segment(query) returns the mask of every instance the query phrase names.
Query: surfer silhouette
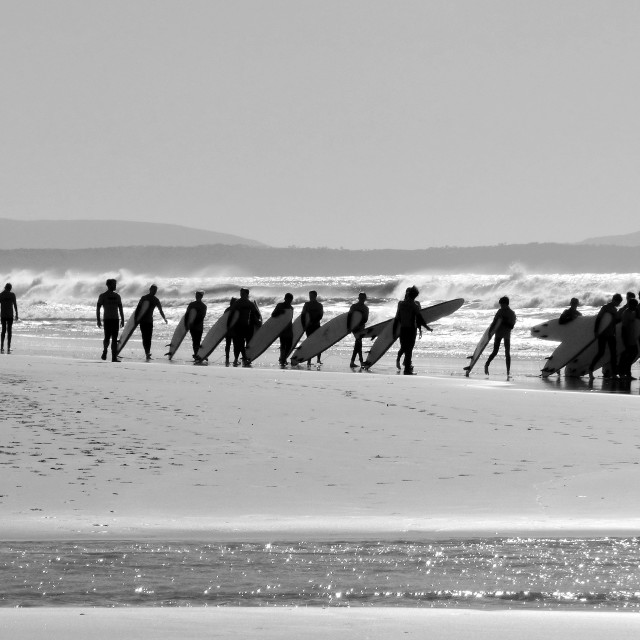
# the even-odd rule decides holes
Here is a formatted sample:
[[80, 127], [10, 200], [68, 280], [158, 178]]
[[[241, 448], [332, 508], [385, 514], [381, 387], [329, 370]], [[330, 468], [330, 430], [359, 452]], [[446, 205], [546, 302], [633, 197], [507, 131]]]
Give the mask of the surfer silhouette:
[[148, 307], [139, 320], [139, 324], [142, 337], [142, 343], [147, 361], [151, 359], [151, 348], [153, 332], [153, 317], [155, 308], [157, 308], [166, 325], [168, 322], [163, 311], [162, 306], [159, 300], [156, 296], [157, 288], [155, 284], [150, 286], [149, 293], [141, 297], [135, 311], [136, 319], [144, 303], [148, 301]]
[[[7, 353], [11, 354], [12, 330], [13, 321], [19, 321], [18, 314], [18, 310], [16, 297], [12, 290], [12, 283], [6, 283], [4, 289], [0, 294], [0, 310], [1, 336], [0, 353], [4, 353], [5, 336], [7, 340]], [[15, 319], [14, 316], [14, 309], [15, 311]]]
[[[620, 320], [618, 308], [622, 302], [622, 297], [618, 292], [612, 296], [611, 301], [603, 306], [597, 314], [594, 329], [595, 336], [597, 336], [598, 350], [589, 367], [589, 378], [594, 379], [593, 372], [598, 361], [605, 355], [607, 348], [609, 349], [610, 357], [610, 375], [605, 377], [617, 378], [617, 355], [616, 332], [616, 325]], [[611, 322], [600, 332], [600, 328], [603, 318], [607, 314], [611, 315]]]
[[504, 346], [507, 375], [509, 378], [511, 361], [510, 350], [510, 342], [511, 332], [516, 322], [516, 315], [509, 306], [509, 299], [506, 295], [499, 299], [500, 307], [495, 315], [491, 326], [497, 325], [498, 320], [501, 320], [495, 333], [494, 338], [494, 347], [485, 364], [484, 368], [485, 374], [489, 375], [489, 367], [492, 361], [498, 354], [501, 342], [504, 341]]
[[[309, 291], [309, 300], [303, 304], [301, 318], [302, 326], [307, 337], [308, 337], [320, 328], [320, 323], [324, 313], [322, 304], [317, 299], [317, 292], [314, 290]], [[321, 352], [317, 356], [317, 364], [321, 364]], [[307, 360], [307, 365], [311, 366], [311, 360]]]
[[[366, 293], [362, 292], [358, 296], [358, 301], [350, 307], [347, 318], [347, 325], [351, 330], [354, 336], [355, 340], [354, 346], [350, 362], [350, 367], [355, 369], [355, 358], [359, 357], [360, 366], [363, 366], [362, 337], [360, 334], [365, 327], [367, 321], [369, 316], [369, 309], [365, 302], [367, 298]], [[362, 317], [359, 323], [353, 327], [351, 325], [353, 313], [357, 311], [361, 313]]]
[[202, 300], [205, 291], [199, 290], [195, 292], [195, 300], [188, 305], [186, 312], [186, 317], [188, 318], [191, 310], [195, 310], [195, 317], [188, 327], [192, 340], [194, 359], [197, 359], [197, 354], [200, 348], [202, 336], [204, 328], [203, 322], [207, 312], [207, 307]]
[[625, 309], [622, 314], [621, 319], [621, 336], [624, 347], [624, 351], [621, 355], [619, 363], [619, 375], [621, 379], [631, 380], [635, 380], [631, 373], [631, 367], [638, 357], [639, 347], [638, 343], [639, 335], [637, 323], [638, 300], [634, 298], [629, 299]]
[[230, 327], [233, 342], [234, 358], [233, 366], [238, 366], [240, 356], [244, 367], [252, 366], [246, 355], [246, 347], [248, 343], [253, 335], [255, 328], [261, 326], [262, 322], [262, 318], [256, 304], [249, 299], [249, 289], [243, 288], [240, 291], [240, 298], [232, 305], [228, 320], [228, 327], [237, 312], [237, 321]]
[[[292, 324], [290, 321], [279, 335], [280, 347], [280, 355], [279, 362], [280, 366], [284, 368], [287, 364], [287, 357], [291, 351], [293, 346], [293, 329]], [[271, 315], [273, 317], [277, 317], [292, 309], [293, 294], [287, 292], [284, 297], [284, 301], [277, 304]]]
[[406, 288], [405, 298], [398, 303], [393, 329], [394, 335], [399, 331], [400, 348], [396, 363], [399, 368], [400, 357], [404, 354], [404, 375], [413, 375], [412, 354], [415, 344], [417, 330], [422, 336], [421, 327], [425, 327], [429, 331], [433, 331], [426, 323], [421, 314], [421, 308], [417, 298], [419, 294], [419, 290], [414, 286]]
[[[225, 337], [225, 365], [228, 366], [230, 365], [230, 357], [232, 341], [232, 331], [228, 331]], [[233, 306], [238, 299], [231, 296], [229, 306], [225, 311], [225, 313], [230, 311]]]
[[574, 298], [571, 299], [569, 307], [563, 311], [558, 321], [560, 325], [567, 324], [574, 320], [578, 317], [582, 316], [581, 312], [576, 308], [580, 305], [578, 298]]
[[[101, 357], [102, 360], [106, 360], [110, 342], [111, 344], [112, 362], [121, 362], [117, 356], [117, 348], [119, 328], [124, 327], [124, 314], [120, 295], [116, 291], [117, 283], [115, 279], [108, 279], [106, 282], [107, 290], [101, 294], [98, 299], [96, 308], [97, 326], [104, 329], [103, 351]], [[103, 308], [103, 319], [101, 322], [101, 308]]]

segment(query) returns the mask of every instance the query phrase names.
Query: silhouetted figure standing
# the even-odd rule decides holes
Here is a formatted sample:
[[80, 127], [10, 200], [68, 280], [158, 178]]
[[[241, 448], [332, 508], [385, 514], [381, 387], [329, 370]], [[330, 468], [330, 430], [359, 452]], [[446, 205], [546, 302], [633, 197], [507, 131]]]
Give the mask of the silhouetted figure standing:
[[[365, 327], [367, 321], [369, 316], [369, 309], [365, 302], [367, 298], [366, 293], [362, 292], [358, 294], [358, 301], [351, 306], [347, 318], [347, 326], [350, 327], [355, 339], [355, 341], [350, 363], [350, 368], [355, 368], [355, 359], [357, 355], [361, 367], [363, 363], [362, 342], [362, 338], [360, 334]], [[351, 328], [352, 316], [357, 311], [363, 315], [360, 322], [355, 326]]]
[[261, 314], [253, 301], [249, 300], [249, 289], [243, 288], [240, 291], [240, 298], [233, 304], [228, 320], [228, 327], [234, 315], [237, 311], [238, 317], [234, 325], [230, 327], [233, 341], [234, 359], [233, 365], [237, 367], [241, 356], [243, 366], [251, 366], [246, 354], [246, 346], [253, 335], [255, 328], [261, 326], [262, 322]]
[[421, 308], [416, 299], [419, 294], [419, 290], [414, 286], [407, 288], [404, 300], [399, 301], [393, 327], [394, 335], [399, 330], [400, 349], [397, 359], [397, 365], [402, 354], [404, 354], [404, 375], [413, 375], [412, 354], [415, 344], [417, 330], [422, 336], [421, 329], [424, 326], [427, 330], [432, 331], [430, 327], [428, 327], [421, 314]]
[[638, 340], [640, 336], [637, 328], [638, 318], [637, 314], [639, 306], [638, 300], [634, 298], [629, 300], [621, 316], [621, 336], [624, 347], [624, 351], [621, 355], [619, 365], [619, 377], [630, 380], [635, 380], [631, 373], [631, 368], [638, 356]]
[[[293, 347], [293, 331], [292, 322], [289, 322], [279, 335], [280, 345], [280, 355], [279, 362], [280, 366], [284, 368], [287, 364], [287, 358]], [[284, 297], [284, 301], [277, 304], [271, 315], [273, 317], [277, 317], [292, 309], [293, 294], [287, 292]]]
[[[617, 377], [617, 355], [616, 332], [616, 325], [620, 320], [618, 308], [622, 302], [622, 297], [618, 292], [612, 296], [612, 300], [601, 308], [596, 317], [594, 332], [597, 338], [598, 348], [597, 354], [592, 361], [589, 368], [589, 378], [594, 379], [593, 372], [597, 363], [605, 354], [608, 346], [610, 357], [610, 363], [611, 377]], [[603, 318], [607, 315], [611, 315], [611, 321], [601, 332], [600, 329]]]
[[[15, 295], [12, 291], [12, 283], [7, 283], [0, 295], [0, 310], [1, 336], [0, 353], [4, 353], [5, 336], [7, 339], [7, 353], [11, 354], [12, 328], [13, 322], [19, 320], [18, 315], [17, 299]], [[14, 309], [15, 311], [15, 319], [14, 316]]]
[[[103, 352], [101, 358], [102, 360], [106, 360], [110, 342], [111, 344], [112, 362], [119, 362], [117, 355], [117, 348], [119, 328], [124, 327], [124, 314], [120, 295], [116, 291], [117, 284], [115, 279], [109, 279], [105, 282], [108, 290], [99, 295], [96, 308], [97, 326], [104, 328]], [[104, 308], [103, 319], [101, 322], [101, 308]]]
[[571, 299], [569, 308], [565, 309], [562, 313], [559, 319], [559, 325], [567, 324], [571, 322], [582, 315], [580, 311], [578, 311], [579, 302], [578, 298], [574, 298]]
[[[313, 290], [314, 291], [309, 291], [309, 300], [303, 305], [301, 319], [303, 328], [307, 337], [311, 335], [320, 328], [320, 322], [323, 317], [323, 306], [317, 299], [317, 292]], [[317, 355], [317, 364], [321, 364], [321, 353]], [[308, 360], [306, 365], [310, 366], [312, 360]]]
[[510, 366], [511, 362], [510, 349], [510, 340], [511, 332], [516, 322], [516, 315], [509, 306], [509, 297], [503, 296], [499, 301], [500, 307], [496, 313], [492, 322], [492, 326], [495, 326], [499, 320], [501, 321], [495, 332], [494, 341], [494, 347], [485, 364], [484, 370], [487, 375], [489, 374], [489, 367], [492, 361], [498, 353], [502, 341], [504, 341], [505, 360], [506, 364], [507, 376], [510, 376]]
[[[232, 332], [231, 330], [226, 333], [225, 339], [225, 365], [229, 367], [230, 361], [230, 357], [232, 341]], [[237, 300], [235, 297], [231, 297], [230, 301], [230, 305], [225, 311], [225, 313], [231, 310], [231, 309]], [[229, 322], [230, 315], [228, 319]]]
[[151, 349], [153, 330], [153, 320], [154, 310], [157, 308], [165, 323], [168, 323], [163, 311], [162, 306], [159, 300], [156, 296], [157, 289], [157, 285], [152, 285], [149, 289], [149, 293], [141, 297], [135, 311], [136, 319], [143, 303], [148, 301], [149, 305], [139, 321], [139, 324], [142, 337], [142, 343], [147, 361], [151, 359]]
[[207, 307], [202, 300], [204, 293], [201, 289], [195, 292], [195, 300], [188, 305], [186, 312], [186, 317], [188, 321], [190, 311], [195, 310], [195, 317], [188, 327], [192, 340], [194, 359], [197, 359], [197, 354], [200, 348], [202, 336], [204, 330], [204, 326], [203, 322], [207, 312]]

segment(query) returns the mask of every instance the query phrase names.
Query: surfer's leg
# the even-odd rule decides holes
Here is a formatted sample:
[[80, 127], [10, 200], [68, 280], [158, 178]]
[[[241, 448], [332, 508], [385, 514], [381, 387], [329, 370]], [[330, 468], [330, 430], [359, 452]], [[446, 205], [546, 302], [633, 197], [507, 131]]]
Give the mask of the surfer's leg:
[[153, 324], [151, 323], [140, 323], [140, 332], [141, 330], [143, 348], [145, 352], [145, 355], [149, 356], [152, 342]]
[[4, 317], [1, 321], [1, 344], [0, 348], [2, 349], [2, 352], [4, 352], [4, 346], [6, 333], [7, 321]]
[[498, 353], [499, 349], [502, 339], [501, 337], [496, 336], [494, 340], [494, 347], [485, 364], [485, 373], [488, 374], [488, 369], [492, 361]]
[[231, 350], [232, 338], [231, 336], [227, 335], [225, 339], [225, 362], [228, 366], [230, 359], [230, 354]]
[[504, 338], [504, 342], [505, 356], [507, 376], [511, 375], [510, 374], [511, 359], [510, 350], [510, 335], [506, 335]]
[[598, 350], [589, 367], [589, 377], [593, 379], [593, 372], [595, 367], [598, 362], [604, 355], [606, 350], [607, 344], [607, 338], [604, 336], [598, 336]]

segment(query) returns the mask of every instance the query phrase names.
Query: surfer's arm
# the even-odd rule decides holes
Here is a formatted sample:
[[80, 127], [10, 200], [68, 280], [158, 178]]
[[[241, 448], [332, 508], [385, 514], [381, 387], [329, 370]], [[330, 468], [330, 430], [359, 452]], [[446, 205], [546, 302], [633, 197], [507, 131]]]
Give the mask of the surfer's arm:
[[159, 313], [165, 322], [167, 324], [168, 324], [168, 320], [167, 320], [163, 311], [161, 303], [160, 304], [159, 300], [157, 306]]
[[97, 326], [99, 327], [103, 326], [101, 324], [100, 310], [102, 305], [102, 301], [99, 297], [98, 300], [96, 308], [96, 312]]
[[15, 296], [14, 294], [13, 304], [15, 311], [15, 316], [16, 322], [18, 319], [18, 310], [17, 301]]

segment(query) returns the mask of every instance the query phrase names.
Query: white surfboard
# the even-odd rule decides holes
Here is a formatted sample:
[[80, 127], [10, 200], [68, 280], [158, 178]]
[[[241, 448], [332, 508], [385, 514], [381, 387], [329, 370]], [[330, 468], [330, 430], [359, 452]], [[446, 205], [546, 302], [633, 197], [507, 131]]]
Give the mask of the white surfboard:
[[349, 334], [352, 327], [356, 327], [361, 322], [362, 316], [361, 312], [355, 311], [352, 316], [350, 326], [348, 326], [347, 321], [349, 313], [345, 312], [330, 320], [308, 337], [302, 343], [294, 352], [291, 358], [291, 365], [294, 366], [311, 359], [322, 353], [341, 340]]
[[293, 323], [292, 331], [293, 333], [293, 337], [291, 351], [287, 354], [287, 358], [291, 355], [297, 346], [300, 340], [304, 334], [304, 330], [302, 324], [302, 317], [300, 314]]
[[[399, 327], [394, 333], [393, 320], [388, 320], [381, 324], [380, 330], [370, 351], [369, 352], [363, 365], [366, 370], [372, 366], [388, 351], [399, 336]], [[464, 303], [464, 299], [460, 298], [427, 307], [421, 309], [421, 316], [427, 324], [432, 323], [457, 311]]]
[[137, 314], [134, 311], [128, 319], [118, 340], [117, 350], [117, 354], [119, 354], [125, 346], [138, 325], [140, 320], [149, 307], [149, 302], [145, 300], [142, 304]]
[[237, 311], [234, 318], [229, 322], [230, 309], [224, 312], [224, 313], [209, 330], [202, 342], [196, 357], [196, 361], [201, 361], [206, 359], [227, 335], [228, 331], [236, 322], [238, 317]]
[[184, 314], [180, 320], [173, 334], [171, 341], [168, 346], [169, 350], [166, 354], [169, 358], [170, 361], [183, 341], [188, 332], [190, 325], [194, 321], [197, 314], [196, 309], [191, 309], [188, 314]]
[[561, 342], [573, 334], [580, 325], [586, 320], [586, 316], [580, 316], [569, 322], [564, 324], [559, 324], [559, 317], [534, 326], [530, 331], [532, 337], [536, 337], [545, 340]]
[[473, 353], [469, 358], [470, 362], [468, 366], [464, 367], [466, 377], [470, 377], [468, 376], [481, 356], [484, 350], [495, 334], [496, 330], [501, 326], [502, 319], [498, 318], [495, 323], [490, 324], [485, 331], [476, 346]]
[[373, 340], [377, 338], [388, 325], [393, 322], [393, 317], [392, 319], [385, 320], [365, 328], [359, 333], [359, 337], [365, 339], [369, 339]]
[[[565, 368], [565, 377], [579, 377], [586, 374], [591, 363], [597, 352], [597, 338], [594, 332], [596, 316], [583, 316], [584, 321], [579, 323], [573, 323], [573, 330], [554, 351], [546, 361], [541, 373], [542, 377], [545, 378]], [[601, 320], [600, 333], [608, 326], [612, 320], [610, 315], [606, 314]]]
[[292, 323], [293, 313], [293, 309], [286, 309], [284, 313], [276, 317], [269, 317], [255, 332], [248, 344], [246, 350], [247, 359], [252, 362], [265, 352], [281, 334], [288, 324]]

